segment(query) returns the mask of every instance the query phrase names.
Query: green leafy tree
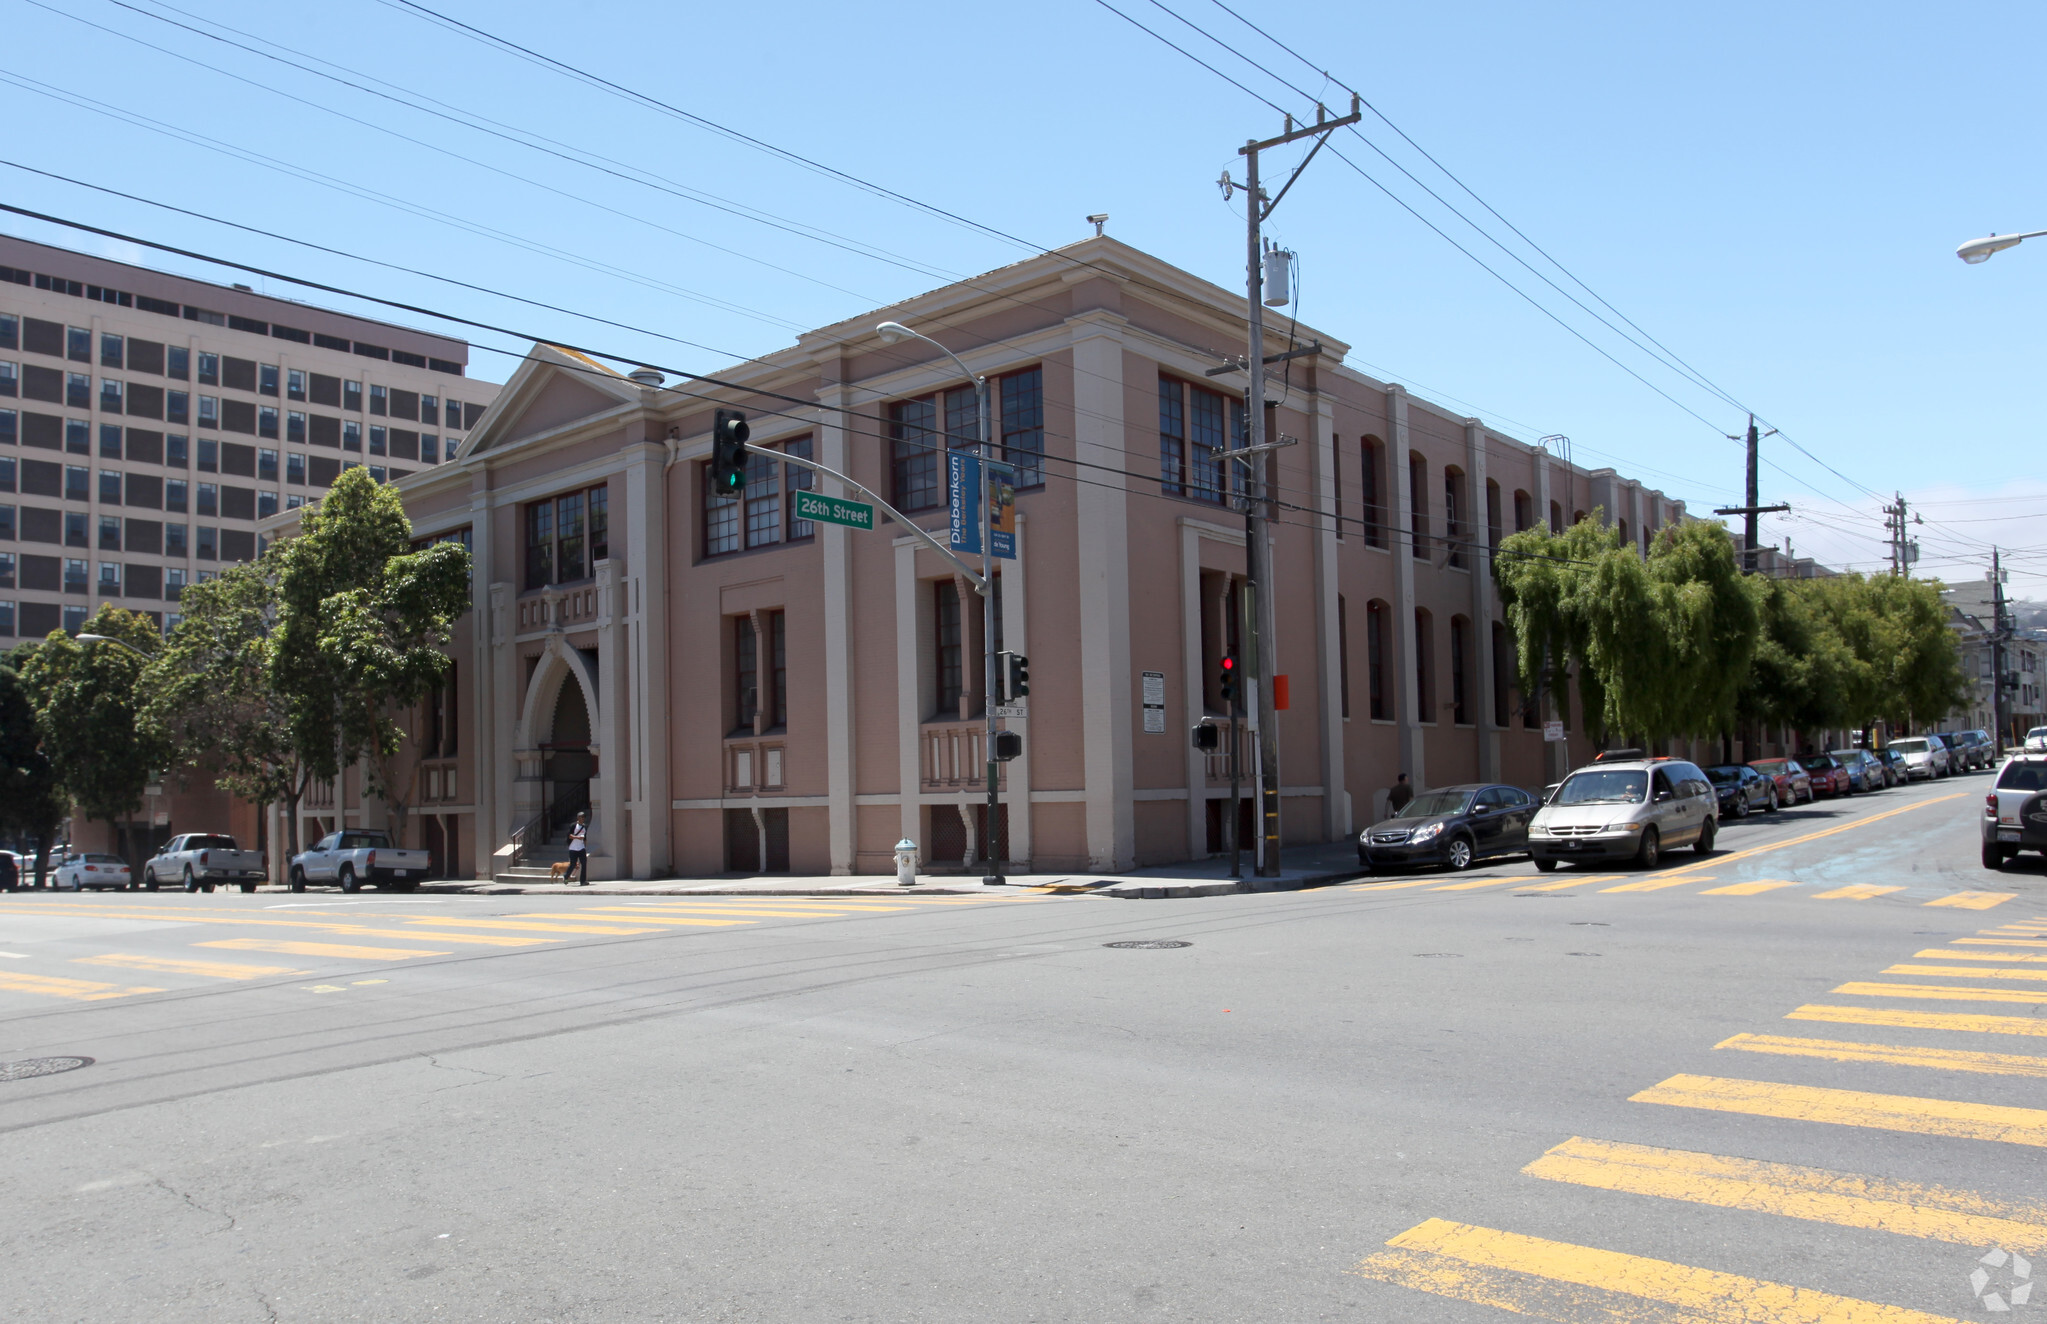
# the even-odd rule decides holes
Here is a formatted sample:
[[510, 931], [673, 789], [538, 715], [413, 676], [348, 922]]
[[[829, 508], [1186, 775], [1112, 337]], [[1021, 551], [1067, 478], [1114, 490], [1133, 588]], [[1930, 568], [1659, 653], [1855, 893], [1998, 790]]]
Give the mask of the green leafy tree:
[[161, 741], [137, 722], [137, 681], [149, 655], [161, 644], [158, 628], [147, 616], [105, 605], [87, 623], [83, 632], [105, 636], [118, 643], [81, 643], [57, 631], [27, 653], [20, 677], [35, 706], [43, 753], [47, 755], [59, 789], [83, 816], [114, 826], [139, 811], [152, 771], [162, 766], [167, 752]]
[[285, 807], [287, 853], [298, 852], [297, 808], [310, 782], [310, 773], [290, 742], [290, 704], [271, 683], [281, 555], [275, 546], [257, 561], [232, 565], [215, 578], [183, 589], [179, 604], [183, 619], [141, 675], [141, 721], [183, 764], [211, 775], [219, 786], [257, 805], [280, 803]]
[[1657, 535], [1646, 560], [1612, 531], [1600, 527], [1601, 511], [1559, 536], [1537, 528], [1506, 538], [1494, 563], [1502, 597], [1521, 648], [1520, 674], [1525, 693], [1539, 680], [1557, 681], [1556, 665], [1567, 658], [1575, 668], [1588, 732], [1601, 742], [1609, 732], [1654, 743], [1670, 738], [1718, 735], [1732, 724], [1740, 684], [1747, 673], [1758, 630], [1756, 589], [1740, 573], [1731, 539], [1723, 527], [1699, 522], [1669, 526]]
[[1857, 724], [1856, 693], [1862, 686], [1861, 664], [1835, 626], [1834, 615], [1823, 609], [1812, 586], [1825, 581], [1764, 579], [1759, 582], [1759, 631], [1755, 653], [1737, 701], [1738, 720], [1746, 727], [1786, 727], [1801, 733]]
[[[0, 663], [0, 832], [36, 843], [34, 881], [39, 885], [46, 873], [49, 850], [66, 809], [48, 756], [43, 752], [35, 707], [14, 663], [16, 657]], [[37, 645], [29, 643], [16, 652], [23, 662]]]
[[396, 490], [377, 484], [361, 466], [344, 471], [317, 507], [307, 507], [299, 535], [278, 544], [278, 606], [269, 677], [286, 706], [290, 747], [312, 777], [329, 780], [359, 762], [367, 772], [366, 792], [385, 801], [395, 834], [403, 832], [410, 794], [397, 761], [406, 735], [393, 714], [417, 703], [442, 681], [449, 661], [443, 653], [451, 625], [469, 607], [469, 552], [457, 543], [441, 543], [415, 552], [410, 548], [411, 528]]

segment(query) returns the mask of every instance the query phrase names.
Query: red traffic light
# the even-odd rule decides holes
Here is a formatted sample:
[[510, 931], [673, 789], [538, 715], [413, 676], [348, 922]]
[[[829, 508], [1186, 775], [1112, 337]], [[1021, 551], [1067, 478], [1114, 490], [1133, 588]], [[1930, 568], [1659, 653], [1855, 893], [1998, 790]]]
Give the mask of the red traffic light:
[[1220, 666], [1223, 671], [1227, 672], [1234, 670], [1234, 659], [1225, 655], [1221, 660]]

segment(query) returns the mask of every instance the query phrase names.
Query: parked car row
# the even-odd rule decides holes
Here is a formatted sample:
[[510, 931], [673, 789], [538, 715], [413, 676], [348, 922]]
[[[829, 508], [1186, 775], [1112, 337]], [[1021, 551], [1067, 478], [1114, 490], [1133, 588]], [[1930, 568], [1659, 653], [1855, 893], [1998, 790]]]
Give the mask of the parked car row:
[[1820, 796], [1845, 796], [1881, 790], [1913, 779], [1952, 775], [1954, 768], [1974, 766], [1974, 738], [1984, 732], [1897, 738], [1882, 752], [1852, 748], [1704, 767], [1671, 758], [1643, 758], [1638, 750], [1611, 750], [1538, 795], [1504, 784], [1474, 783], [1426, 791], [1358, 836], [1359, 863], [1369, 871], [1436, 865], [1463, 871], [1484, 860], [1526, 852], [1540, 871], [1567, 860], [1629, 859], [1648, 867], [1666, 850], [1687, 846], [1710, 853], [1719, 822], [1813, 801]]

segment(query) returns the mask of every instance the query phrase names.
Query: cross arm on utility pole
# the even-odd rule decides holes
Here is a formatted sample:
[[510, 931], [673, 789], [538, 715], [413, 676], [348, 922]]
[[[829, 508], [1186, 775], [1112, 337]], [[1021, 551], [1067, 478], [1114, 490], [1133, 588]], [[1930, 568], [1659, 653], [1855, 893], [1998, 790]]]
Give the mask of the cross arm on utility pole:
[[1240, 155], [1253, 156], [1264, 150], [1312, 137], [1316, 139], [1315, 146], [1294, 170], [1278, 194], [1261, 205], [1262, 195], [1250, 198], [1250, 207], [1261, 219], [1269, 217], [1327, 140], [1327, 134], [1337, 128], [1357, 123], [1362, 119], [1359, 98], [1354, 95], [1351, 114], [1337, 119], [1327, 119], [1324, 107], [1317, 105], [1317, 121], [1313, 124], [1295, 128], [1291, 115], [1286, 118], [1287, 131], [1271, 139], [1250, 143], [1239, 150]]
[[[1289, 361], [1294, 359], [1314, 356], [1323, 352], [1323, 344], [1318, 340], [1308, 346], [1286, 352], [1264, 356], [1263, 363], [1270, 364]], [[1205, 370], [1205, 376], [1212, 377], [1247, 371], [1246, 365], [1239, 360]]]
[[871, 501], [905, 530], [952, 563], [973, 585], [977, 593], [985, 597], [991, 591], [987, 579], [961, 559], [942, 543], [868, 488], [840, 472], [811, 460], [748, 444], [745, 450], [829, 476], [840, 482]]
[[1753, 515], [1788, 512], [1792, 507], [1787, 504], [1740, 506], [1714, 509], [1712, 513], [1719, 515]]

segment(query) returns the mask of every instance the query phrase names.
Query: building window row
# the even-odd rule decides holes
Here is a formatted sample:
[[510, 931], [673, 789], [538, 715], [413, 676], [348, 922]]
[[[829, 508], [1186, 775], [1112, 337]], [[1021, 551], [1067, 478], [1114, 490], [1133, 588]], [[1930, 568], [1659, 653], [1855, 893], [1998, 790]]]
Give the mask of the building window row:
[[594, 563], [608, 558], [608, 487], [602, 485], [526, 504], [524, 511], [525, 537], [525, 586], [528, 590], [586, 579], [594, 572]]
[[[815, 537], [815, 523], [794, 517], [795, 492], [811, 490], [815, 474], [801, 466], [783, 463], [765, 451], [748, 452], [745, 483], [739, 496], [724, 496], [712, 491], [707, 465], [699, 467], [703, 501], [704, 556], [712, 557], [779, 543], [804, 541]], [[804, 437], [787, 441], [778, 448], [781, 453], [805, 459], [812, 458], [812, 438]]]
[[1242, 475], [1231, 470], [1236, 463], [1224, 457], [1227, 450], [1248, 444], [1247, 419], [1242, 401], [1162, 374], [1158, 384], [1158, 423], [1161, 485], [1165, 493], [1223, 505], [1242, 490]]
[[[945, 476], [942, 456], [949, 451], [977, 447], [980, 443], [978, 400], [973, 386], [963, 386], [889, 404], [885, 411], [890, 467], [892, 504], [907, 514], [945, 505]], [[1012, 467], [1016, 489], [1039, 488], [1044, 483], [1044, 417], [1042, 368], [1034, 367], [989, 380], [991, 424], [998, 461]]]

